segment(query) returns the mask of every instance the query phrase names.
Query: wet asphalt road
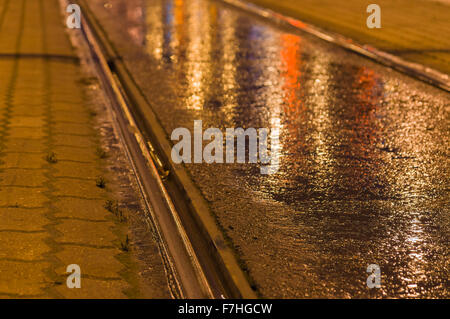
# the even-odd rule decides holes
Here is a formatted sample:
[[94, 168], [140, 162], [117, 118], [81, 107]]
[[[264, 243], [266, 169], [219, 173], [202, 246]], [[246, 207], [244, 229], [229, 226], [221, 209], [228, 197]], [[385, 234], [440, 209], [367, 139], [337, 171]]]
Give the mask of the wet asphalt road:
[[[97, 1], [90, 4], [154, 108], [168, 134], [178, 127], [193, 129], [193, 120], [203, 120], [203, 128], [217, 127], [224, 131], [226, 127], [269, 127], [273, 119], [280, 119], [280, 169], [276, 175], [261, 175], [256, 164], [189, 164], [188, 170], [208, 201], [219, 223], [236, 249], [258, 292], [265, 297], [449, 297], [449, 258], [448, 251], [450, 215], [449, 208], [449, 94], [412, 79], [304, 34], [282, 28], [215, 1], [201, 0], [131, 0]], [[368, 264], [378, 264], [381, 268], [382, 288], [367, 289]]]

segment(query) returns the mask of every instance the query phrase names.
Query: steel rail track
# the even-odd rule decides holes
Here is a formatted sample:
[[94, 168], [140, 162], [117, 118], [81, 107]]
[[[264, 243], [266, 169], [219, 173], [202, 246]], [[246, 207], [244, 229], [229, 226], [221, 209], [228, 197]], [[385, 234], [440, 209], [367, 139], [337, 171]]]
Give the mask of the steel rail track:
[[[230, 261], [229, 255], [225, 262], [216, 256], [223, 256], [224, 247], [217, 247], [218, 238], [208, 238], [203, 227], [199, 226], [189, 209], [191, 198], [186, 198], [186, 193], [176, 187], [176, 183], [170, 181], [170, 170], [165, 168], [169, 165], [163, 161], [156, 151], [148, 132], [139, 119], [139, 112], [134, 109], [138, 106], [131, 104], [125, 88], [122, 84], [114, 66], [111, 50], [107, 48], [92, 25], [90, 14], [82, 14], [81, 21], [81, 30], [83, 38], [89, 49], [91, 58], [106, 94], [111, 103], [110, 107], [115, 121], [114, 125], [119, 134], [132, 167], [149, 215], [149, 222], [159, 238], [160, 250], [169, 273], [173, 280], [172, 295], [176, 298], [250, 298], [256, 297], [240, 270], [236, 270], [236, 263], [230, 263], [235, 267], [229, 267]], [[60, 0], [62, 4], [69, 5], [68, 0]]]
[[147, 207], [153, 226], [162, 244], [161, 249], [168, 261], [168, 265], [175, 278], [176, 290], [172, 295], [183, 298], [217, 298], [219, 292], [213, 292], [200, 264], [169, 194], [163, 183], [160, 171], [155, 163], [155, 155], [151, 154], [150, 150], [133, 117], [127, 97], [117, 77], [110, 68], [97, 40], [90, 27], [89, 21], [82, 15], [82, 33], [89, 49], [92, 58], [106, 94], [111, 104], [117, 132], [122, 140], [126, 153], [134, 171], [141, 194]]

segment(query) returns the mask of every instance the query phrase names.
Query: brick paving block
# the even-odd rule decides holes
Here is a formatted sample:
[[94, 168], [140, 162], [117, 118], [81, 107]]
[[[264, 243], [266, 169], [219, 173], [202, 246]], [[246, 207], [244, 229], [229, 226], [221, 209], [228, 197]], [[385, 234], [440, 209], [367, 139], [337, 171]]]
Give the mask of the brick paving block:
[[[84, 99], [84, 95], [80, 94], [79, 85], [80, 84], [78, 79], [80, 74], [68, 72], [65, 70], [64, 74], [60, 74], [64, 77], [63, 83], [59, 83], [59, 85], [55, 85], [51, 86], [50, 90], [52, 97], [61, 96], [66, 97], [66, 96], [70, 97], [75, 95], [79, 98]], [[54, 82], [55, 77], [52, 76], [51, 82]], [[67, 63], [60, 67], [66, 68]]]
[[55, 255], [61, 262], [65, 266], [56, 269], [57, 274], [65, 275], [67, 265], [76, 264], [80, 266], [82, 275], [88, 275], [102, 278], [117, 279], [121, 279], [119, 273], [124, 269], [124, 265], [119, 262], [115, 257], [117, 255], [122, 252], [117, 249], [102, 248], [104, 249], [65, 245], [62, 251], [55, 254]]
[[[44, 101], [47, 97], [45, 93], [45, 86], [46, 84], [44, 78], [40, 79], [35, 82], [31, 82], [24, 80], [23, 82], [19, 79], [24, 78], [34, 77], [35, 76], [26, 75], [20, 76], [20, 75], [16, 77], [20, 81], [16, 81], [13, 88], [13, 101], [19, 105], [23, 103], [31, 102], [35, 101], [36, 102], [40, 102]], [[45, 75], [41, 75], [42, 78]]]
[[73, 110], [66, 111], [56, 110], [52, 110], [51, 114], [54, 122], [74, 123], [77, 124], [85, 124], [89, 123], [89, 119], [90, 117], [89, 113], [87, 110], [83, 110], [71, 109]]
[[64, 160], [80, 162], [93, 163], [100, 158], [95, 151], [89, 148], [77, 148], [69, 146], [55, 146], [51, 148], [58, 156], [58, 160]]
[[80, 106], [84, 103], [83, 99], [78, 99], [72, 98], [74, 97], [69, 95], [65, 97], [60, 97], [56, 99], [52, 97], [50, 101], [52, 107], [52, 111], [68, 111], [83, 112], [87, 115], [85, 108]]
[[20, 87], [16, 83], [12, 90], [12, 103], [16, 106], [20, 106], [24, 105], [25, 106], [30, 105], [39, 106], [43, 106], [43, 104], [46, 99], [44, 88], [45, 88], [44, 83], [38, 84], [24, 86]]
[[57, 218], [74, 218], [97, 221], [103, 221], [107, 220], [112, 214], [104, 208], [105, 202], [104, 200], [99, 200], [85, 199], [65, 197], [57, 199], [54, 203], [52, 203], [56, 211], [55, 210], [54, 216]]
[[74, 134], [79, 135], [92, 136], [93, 132], [92, 128], [87, 125], [86, 126], [86, 122], [79, 124], [74, 123], [60, 122], [53, 120], [52, 128], [52, 132], [56, 134], [60, 133], [63, 134]]
[[60, 224], [56, 225], [55, 229], [64, 235], [56, 239], [56, 243], [61, 243], [74, 244], [103, 247], [114, 247], [114, 241], [118, 239], [114, 233], [113, 234], [112, 228], [114, 224], [111, 222], [99, 222], [65, 219], [60, 221]]
[[[79, 65], [74, 63], [70, 64], [62, 61], [54, 60], [49, 65], [50, 70], [51, 74], [51, 79], [56, 83], [54, 84], [61, 83], [60, 80], [64, 80], [65, 87], [66, 86], [74, 85], [79, 78], [80, 78]], [[69, 55], [76, 57], [71, 49], [69, 53]], [[78, 87], [75, 92], [81, 92]], [[63, 68], [64, 72], [60, 72]]]
[[0, 259], [4, 259], [24, 261], [40, 261], [44, 259], [44, 255], [50, 251], [50, 247], [44, 242], [48, 238], [48, 234], [43, 232], [37, 233], [17, 232], [8, 231], [4, 232], [0, 232]]
[[45, 272], [51, 265], [47, 262], [23, 262], [3, 260], [0, 263], [0, 294], [22, 295], [27, 296], [36, 295], [40, 295], [44, 293], [44, 289], [50, 284], [50, 280], [46, 277]]
[[[0, 84], [4, 84], [9, 83], [11, 73], [14, 67], [14, 62], [10, 60], [2, 60], [4, 59], [0, 60]], [[4, 86], [0, 85], [0, 88]]]
[[96, 162], [84, 163], [65, 161], [59, 161], [55, 164], [53, 166], [56, 170], [53, 175], [56, 177], [70, 177], [88, 179], [92, 179], [94, 180], [103, 173], [96, 167]]
[[53, 184], [55, 188], [54, 196], [58, 196], [71, 197], [76, 197], [88, 199], [100, 199], [104, 197], [106, 190], [96, 186], [96, 180], [80, 180], [72, 178], [56, 178], [56, 180]]
[[37, 128], [44, 127], [46, 124], [46, 120], [44, 116], [36, 117], [38, 116], [14, 116], [10, 119], [9, 123], [9, 127], [20, 127]]
[[[56, 84], [51, 86], [51, 93], [52, 97], [61, 96], [76, 96], [79, 98], [85, 99], [83, 95], [79, 89], [80, 79], [80, 74], [78, 71], [79, 63], [72, 61], [60, 62], [52, 61], [50, 68], [52, 75], [50, 80], [52, 84]], [[61, 69], [63, 68], [65, 72], [58, 72], [53, 73], [55, 69]]]
[[25, 139], [21, 138], [15, 139], [8, 138], [8, 140], [4, 147], [3, 152], [7, 153], [12, 152], [18, 153], [19, 152], [31, 152], [42, 153], [41, 157], [44, 158], [44, 151], [46, 143], [46, 139]]
[[53, 1], [43, 1], [42, 3], [44, 16], [44, 20], [47, 22], [45, 26], [42, 26], [45, 28], [47, 37], [53, 41], [47, 41], [47, 48], [48, 52], [52, 52], [54, 54], [68, 55], [69, 54], [74, 55], [73, 49], [64, 27], [61, 20], [61, 16], [60, 7], [56, 1], [52, 0]]
[[[35, 75], [41, 74], [42, 76], [38, 79], [42, 80], [44, 79], [43, 75], [45, 74], [45, 71], [47, 63], [45, 60], [39, 59], [21, 59], [17, 61], [18, 63], [18, 68], [19, 76], [25, 75], [26, 76], [28, 75], [32, 75], [37, 76]], [[37, 78], [31, 78], [23, 82], [19, 82], [22, 83], [31, 84], [36, 82]], [[21, 42], [25, 42], [29, 40], [27, 39], [23, 40]]]
[[44, 127], [29, 128], [27, 127], [11, 127], [8, 131], [8, 136], [11, 138], [18, 138], [37, 139], [41, 139], [47, 135], [47, 133]]
[[16, 105], [12, 108], [10, 116], [14, 118], [18, 116], [27, 116], [39, 118], [45, 118], [46, 114], [46, 108], [42, 104], [35, 101], [34, 101], [30, 103], [23, 103]]
[[[43, 97], [45, 96], [41, 90], [46, 87], [45, 64], [40, 66], [36, 64], [33, 59], [27, 61], [32, 63], [25, 65], [23, 64], [28, 60], [20, 60], [19, 68], [17, 76], [17, 79], [21, 79], [20, 81], [16, 81], [14, 87], [17, 93], [19, 93], [17, 97], [26, 96], [36, 96]], [[32, 72], [29, 71], [32, 70]]]
[[43, 207], [48, 200], [44, 193], [47, 189], [43, 188], [15, 187], [0, 187], [0, 206], [18, 207], [33, 208], [39, 207]]
[[30, 168], [28, 169], [37, 168], [42, 168], [43, 165], [47, 164], [45, 157], [40, 154], [21, 153], [6, 153], [0, 160], [0, 168], [24, 168], [22, 169]]
[[51, 136], [54, 142], [54, 145], [60, 145], [80, 147], [91, 148], [95, 148], [95, 143], [91, 137], [87, 136], [80, 136], [68, 134], [55, 134]]
[[12, 169], [7, 169], [1, 172], [0, 173], [0, 186], [15, 186], [38, 187], [44, 187], [47, 182], [48, 182], [48, 178], [44, 175], [46, 171], [42, 170], [31, 170], [16, 168]]
[[60, 285], [55, 290], [66, 298], [75, 299], [123, 299], [128, 297], [124, 294], [124, 290], [130, 286], [123, 281], [115, 280], [100, 280], [87, 278], [83, 278], [83, 275], [81, 275], [81, 288], [68, 288], [67, 285]]
[[43, 231], [46, 229], [43, 227], [50, 223], [49, 219], [45, 217], [46, 209], [40, 208], [35, 209], [13, 208], [0, 208], [0, 231], [9, 230], [19, 230], [28, 232], [33, 231]]
[[[17, 65], [17, 77], [23, 79], [23, 81], [18, 81], [15, 86], [19, 89], [19, 88], [23, 88], [25, 90], [32, 88], [44, 87], [46, 82], [46, 78], [45, 73], [46, 65], [44, 61], [39, 59], [33, 59], [21, 59], [17, 60], [18, 64]], [[33, 92], [28, 90], [28, 95]], [[40, 91], [35, 93], [41, 93]]]

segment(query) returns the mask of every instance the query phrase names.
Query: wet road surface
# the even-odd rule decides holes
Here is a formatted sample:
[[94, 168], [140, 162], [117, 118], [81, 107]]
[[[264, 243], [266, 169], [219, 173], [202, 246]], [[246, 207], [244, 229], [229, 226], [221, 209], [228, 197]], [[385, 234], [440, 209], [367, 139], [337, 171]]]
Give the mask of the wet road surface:
[[[208, 201], [219, 223], [235, 248], [258, 293], [265, 297], [449, 297], [449, 259], [448, 250], [450, 217], [449, 208], [449, 156], [448, 152], [450, 99], [448, 94], [304, 34], [277, 26], [215, 1], [199, 0], [118, 0], [114, 1], [94, 1], [90, 4], [154, 108], [169, 136], [174, 128], [183, 127], [193, 130], [193, 120], [203, 120], [203, 128], [217, 127], [224, 131], [226, 127], [270, 127], [274, 119], [280, 119], [280, 169], [275, 175], [261, 175], [257, 164], [188, 164], [188, 170]], [[368, 264], [381, 266], [381, 288], [367, 289]]]

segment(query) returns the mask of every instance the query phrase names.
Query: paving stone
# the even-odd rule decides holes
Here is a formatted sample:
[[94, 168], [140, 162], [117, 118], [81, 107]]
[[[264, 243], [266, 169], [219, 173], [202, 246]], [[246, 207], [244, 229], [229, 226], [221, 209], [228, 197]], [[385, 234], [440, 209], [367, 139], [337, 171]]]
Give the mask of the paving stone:
[[40, 128], [45, 126], [45, 120], [44, 116], [39, 117], [33, 116], [14, 116], [9, 122], [9, 127], [21, 127], [36, 128]]
[[14, 106], [14, 107], [11, 111], [11, 115], [13, 118], [17, 116], [29, 116], [39, 118], [44, 117], [46, 114], [46, 107], [41, 103], [34, 101], [36, 102], [23, 103], [19, 105]]
[[105, 202], [104, 200], [95, 200], [75, 198], [65, 197], [56, 200], [53, 204], [56, 210], [54, 214], [55, 218], [74, 218], [90, 220], [99, 221], [105, 221], [112, 214], [104, 208]]
[[94, 150], [89, 148], [83, 148], [67, 146], [55, 146], [51, 148], [57, 155], [59, 161], [68, 160], [82, 162], [95, 162], [98, 158], [98, 156]]
[[16, 84], [13, 88], [12, 92], [13, 94], [12, 99], [12, 103], [14, 106], [29, 105], [44, 105], [48, 97], [44, 94], [45, 90], [45, 86], [44, 83], [26, 84], [19, 85]]
[[116, 235], [112, 232], [113, 222], [97, 222], [65, 219], [60, 221], [60, 224], [56, 225], [55, 229], [65, 236], [56, 239], [56, 242], [61, 243], [77, 244], [84, 245], [104, 247], [113, 247], [113, 241], [117, 240]]
[[46, 141], [45, 139], [33, 139], [13, 138], [8, 138], [8, 139], [5, 145], [4, 152], [16, 152], [14, 153], [21, 152], [37, 152], [41, 153], [42, 159], [44, 156], [43, 150], [45, 149]]
[[104, 278], [111, 278], [120, 279], [119, 272], [125, 267], [114, 257], [122, 252], [117, 249], [102, 248], [104, 249], [95, 248], [65, 245], [62, 251], [55, 254], [57, 258], [61, 261], [64, 266], [57, 269], [56, 272], [59, 274], [65, 274], [67, 265], [76, 264], [80, 266], [82, 276], [87, 275]]
[[0, 208], [0, 231], [8, 230], [33, 231], [42, 231], [46, 229], [43, 227], [50, 223], [49, 219], [45, 217], [46, 209], [41, 208], [35, 209], [13, 208]]
[[11, 138], [18, 138], [37, 139], [41, 139], [47, 135], [44, 128], [42, 127], [33, 128], [17, 127], [11, 127], [8, 132], [8, 136]]
[[128, 297], [122, 292], [130, 286], [126, 282], [117, 280], [107, 280], [109, 281], [86, 278], [84, 278], [81, 275], [81, 288], [68, 288], [67, 285], [61, 285], [56, 288], [57, 292], [67, 298], [75, 299], [123, 299]]
[[85, 122], [79, 124], [63, 122], [56, 122], [51, 126], [52, 130], [53, 133], [58, 134], [58, 133], [65, 134], [72, 134], [81, 135], [92, 136], [93, 132], [92, 128]]
[[47, 189], [43, 188], [15, 187], [0, 187], [0, 206], [23, 207], [28, 208], [43, 207], [48, 200], [44, 193]]
[[[96, 186], [96, 178], [102, 174], [104, 162], [100, 160], [97, 151], [98, 147], [93, 119], [94, 115], [84, 94], [84, 84], [79, 63], [74, 63], [69, 60], [40, 58], [39, 54], [76, 56], [68, 37], [61, 15], [61, 9], [57, 0], [10, 0], [0, 29], [0, 54], [32, 53], [38, 55], [32, 58], [0, 59], [0, 298], [26, 297], [43, 298], [58, 296], [55, 292], [67, 298], [126, 298], [124, 290], [130, 288], [122, 273], [131, 271], [115, 257], [123, 252], [117, 247], [122, 237], [115, 232], [115, 219], [104, 207], [107, 198], [115, 196], [108, 184], [104, 190]], [[68, 275], [65, 267], [71, 263], [80, 264], [82, 272], [82, 289], [68, 289], [65, 280]], [[54, 152], [58, 161], [50, 164], [46, 159], [49, 152]], [[0, 0], [0, 12], [5, 2]]]
[[42, 154], [22, 153], [6, 153], [0, 160], [0, 169], [3, 168], [41, 168], [43, 165], [48, 164], [45, 158]]
[[71, 177], [89, 179], [95, 179], [103, 173], [95, 166], [97, 166], [95, 162], [85, 163], [74, 162], [66, 161], [57, 161], [59, 162], [53, 165], [56, 170], [54, 174], [55, 177]]
[[48, 182], [48, 178], [44, 175], [46, 171], [42, 170], [16, 169], [7, 169], [0, 173], [0, 186], [13, 186], [44, 187], [47, 182]]
[[66, 134], [54, 134], [52, 137], [53, 140], [55, 145], [59, 145], [72, 146], [78, 147], [95, 148], [95, 144], [91, 137], [87, 136], [81, 136]]
[[84, 101], [82, 98], [75, 98], [73, 95], [63, 96], [62, 95], [57, 98], [53, 97], [51, 99], [52, 111], [82, 111], [84, 108], [79, 106], [82, 105]]
[[69, 178], [57, 178], [53, 184], [56, 189], [54, 193], [56, 197], [57, 196], [72, 197], [77, 197], [89, 199], [101, 199], [105, 194], [106, 190], [96, 186], [96, 180], [80, 180]]
[[89, 123], [89, 114], [87, 110], [68, 110], [64, 111], [60, 110], [52, 110], [52, 118], [56, 121], [63, 121], [67, 123], [68, 122], [72, 123], [85, 124]]
[[49, 235], [46, 233], [32, 233], [20, 232], [6, 231], [4, 232], [0, 232], [0, 259], [16, 260], [23, 261], [39, 261], [45, 258], [44, 254], [50, 252], [50, 247], [45, 242]]
[[47, 262], [20, 262], [16, 261], [2, 260], [0, 263], [0, 294], [8, 294], [29, 296], [34, 295], [40, 295], [44, 293], [44, 289], [50, 284], [50, 280], [46, 277], [45, 272], [51, 265]]

